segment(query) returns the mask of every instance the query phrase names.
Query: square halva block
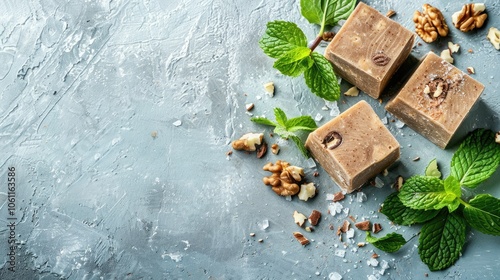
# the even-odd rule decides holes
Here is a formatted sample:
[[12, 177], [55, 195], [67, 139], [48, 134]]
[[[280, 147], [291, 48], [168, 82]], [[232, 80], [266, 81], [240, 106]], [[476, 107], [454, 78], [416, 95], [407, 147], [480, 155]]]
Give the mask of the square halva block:
[[306, 147], [317, 161], [342, 189], [349, 193], [359, 188], [370, 179], [374, 177], [400, 158], [400, 145], [381, 121], [370, 105], [365, 101], [361, 101], [308, 135], [306, 142]]
[[411, 128], [443, 149], [447, 146], [456, 131], [478, 99], [484, 89], [483, 85], [435, 54], [429, 52], [396, 97], [387, 104], [386, 110], [405, 123]]
[[361, 1], [328, 46], [325, 52], [325, 57], [330, 60], [336, 73], [358, 88], [374, 98], [379, 98], [390, 78], [406, 59], [411, 51], [415, 38], [414, 33], [365, 4]]

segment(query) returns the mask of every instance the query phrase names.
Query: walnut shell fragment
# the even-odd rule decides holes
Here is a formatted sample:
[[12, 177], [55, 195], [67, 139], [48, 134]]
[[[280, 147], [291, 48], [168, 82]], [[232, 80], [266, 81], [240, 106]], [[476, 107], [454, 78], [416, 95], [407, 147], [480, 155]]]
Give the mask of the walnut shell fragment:
[[310, 243], [309, 241], [302, 233], [298, 232], [293, 232], [293, 235], [301, 245], [306, 245]]
[[263, 168], [263, 170], [272, 172], [273, 174], [271, 176], [265, 177], [263, 179], [264, 184], [271, 186], [273, 191], [277, 194], [283, 196], [289, 196], [294, 195], [298, 193], [300, 189], [299, 185], [303, 178], [305, 174], [303, 168], [295, 166], [291, 166], [288, 162], [277, 160], [275, 164], [271, 163], [267, 163]]
[[462, 7], [462, 10], [457, 12], [452, 15], [452, 21], [454, 25], [458, 29], [463, 32], [467, 32], [473, 30], [473, 29], [483, 27], [484, 23], [487, 18], [487, 14], [484, 12], [486, 8], [484, 3], [472, 3], [466, 4]]
[[370, 230], [371, 226], [371, 224], [369, 220], [364, 220], [366, 221], [360, 221], [362, 222], [355, 223], [355, 227], [361, 230], [368, 231]]
[[428, 4], [423, 4], [423, 12], [415, 11], [413, 18], [415, 25], [416, 32], [425, 42], [429, 43], [433, 42], [440, 36], [444, 37], [447, 36], [449, 29], [442, 14], [440, 10]]

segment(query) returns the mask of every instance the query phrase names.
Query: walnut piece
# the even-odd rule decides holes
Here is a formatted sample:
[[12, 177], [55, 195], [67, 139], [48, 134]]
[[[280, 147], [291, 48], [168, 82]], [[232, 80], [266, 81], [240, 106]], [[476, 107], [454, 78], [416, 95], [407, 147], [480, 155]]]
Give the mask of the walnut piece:
[[310, 183], [301, 185], [300, 191], [298, 194], [298, 198], [301, 200], [306, 201], [310, 198], [314, 197], [316, 194], [316, 188], [313, 182]]
[[304, 214], [297, 212], [299, 211], [294, 211], [293, 215], [294, 221], [299, 227], [302, 227], [307, 219], [307, 218]]
[[303, 168], [295, 166], [291, 166], [288, 162], [277, 160], [275, 164], [271, 163], [266, 164], [263, 168], [263, 170], [272, 172], [273, 174], [271, 176], [265, 177], [263, 179], [264, 184], [271, 186], [273, 191], [277, 194], [283, 196], [289, 196], [294, 195], [298, 193], [300, 189], [299, 184], [302, 180], [304, 173]]
[[440, 55], [440, 57], [451, 64], [453, 64], [454, 60], [452, 56], [451, 55], [451, 51], [448, 47], [448, 49], [443, 50]]
[[263, 133], [248, 133], [244, 135], [239, 139], [234, 141], [233, 141], [232, 145], [233, 149], [237, 150], [252, 151], [256, 151], [257, 147], [255, 146], [261, 145], [263, 141]]
[[293, 235], [301, 245], [305, 245], [304, 246], [309, 244], [310, 243], [309, 241], [302, 233], [298, 232], [293, 232]]
[[489, 30], [487, 37], [491, 43], [492, 43], [495, 48], [495, 49], [500, 50], [500, 30], [494, 27], [491, 27]]
[[316, 226], [319, 222], [321, 218], [322, 213], [316, 210], [313, 210], [308, 219], [309, 223], [313, 226]]
[[442, 14], [440, 10], [428, 4], [423, 4], [423, 12], [415, 11], [413, 18], [415, 25], [416, 32], [425, 42], [430, 43], [434, 41], [438, 38], [438, 35], [443, 37], [447, 36], [449, 29]]
[[482, 27], [487, 17], [487, 13], [484, 13], [485, 9], [484, 3], [471, 3], [469, 4], [465, 4], [462, 8], [462, 10], [457, 12], [452, 15], [452, 21], [454, 25], [458, 29], [463, 32], [467, 32], [473, 30], [473, 29]]

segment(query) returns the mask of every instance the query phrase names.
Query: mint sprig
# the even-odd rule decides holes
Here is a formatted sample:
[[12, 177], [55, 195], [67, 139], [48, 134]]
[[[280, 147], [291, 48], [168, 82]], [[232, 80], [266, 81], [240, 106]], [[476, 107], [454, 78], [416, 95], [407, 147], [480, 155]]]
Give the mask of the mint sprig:
[[264, 117], [254, 117], [250, 120], [256, 123], [275, 127], [273, 132], [285, 139], [290, 139], [294, 142], [301, 152], [305, 157], [309, 157], [309, 154], [302, 141], [296, 132], [301, 131], [305, 131], [309, 132], [314, 131], [317, 127], [316, 122], [309, 116], [302, 116], [296, 117], [289, 119], [288, 118], [283, 110], [279, 108], [274, 108], [274, 114], [277, 121], [272, 121]]
[[313, 51], [322, 40], [326, 26], [333, 26], [340, 20], [347, 19], [354, 9], [356, 2], [355, 0], [301, 0], [300, 5], [302, 14], [309, 22], [320, 25], [320, 30], [316, 38], [310, 47], [307, 46], [307, 39], [303, 32], [295, 23], [279, 20], [268, 22], [266, 30], [259, 43], [260, 48], [264, 51], [265, 54], [276, 60], [273, 66], [283, 74], [288, 76], [295, 77], [304, 74], [306, 84], [315, 95], [329, 101], [334, 101], [340, 99], [340, 87], [330, 62], [322, 55]]
[[480, 232], [491, 235], [500, 236], [500, 200], [488, 194], [480, 194], [467, 201], [462, 196], [462, 187], [474, 188], [487, 179], [494, 173], [500, 162], [500, 144], [495, 142], [495, 134], [491, 130], [483, 129], [478, 129], [469, 134], [452, 157], [451, 166], [451, 175], [444, 180], [440, 179], [441, 175], [434, 160], [426, 169], [425, 176], [413, 176], [405, 182], [400, 192], [389, 195], [384, 202], [382, 212], [394, 223], [404, 225], [411, 225], [417, 223], [423, 224], [419, 240], [419, 254], [422, 261], [432, 270], [446, 269], [458, 260], [465, 242], [467, 224]]

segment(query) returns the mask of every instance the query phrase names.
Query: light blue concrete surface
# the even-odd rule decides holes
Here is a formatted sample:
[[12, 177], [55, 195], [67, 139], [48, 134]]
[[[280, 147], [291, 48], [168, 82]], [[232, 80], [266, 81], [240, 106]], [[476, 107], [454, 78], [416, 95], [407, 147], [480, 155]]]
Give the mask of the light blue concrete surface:
[[[41, 0], [19, 1], [0, 1], [0, 214], [0, 279], [328, 279], [331, 272], [337, 272], [345, 279], [365, 279], [371, 275], [385, 279], [496, 279], [500, 269], [500, 239], [469, 230], [463, 255], [454, 266], [440, 272], [432, 272], [419, 260], [416, 237], [395, 254], [384, 253], [369, 245], [359, 249], [356, 244], [364, 240], [364, 233], [358, 230], [351, 241], [340, 242], [335, 231], [349, 216], [381, 223], [385, 234], [396, 230], [408, 239], [418, 233], [419, 227], [395, 227], [377, 210], [391, 190], [389, 186], [398, 175], [409, 176], [423, 172], [427, 162], [436, 157], [445, 174], [449, 173], [449, 163], [456, 146], [441, 150], [407, 127], [399, 128], [383, 108], [390, 96], [384, 96], [382, 104], [364, 94], [357, 97], [342, 97], [338, 104], [341, 111], [361, 100], [367, 99], [402, 146], [401, 159], [382, 180], [387, 184], [381, 189], [369, 186], [362, 189], [368, 201], [358, 202], [355, 195], [350, 195], [341, 203], [346, 211], [334, 216], [328, 214], [326, 196], [339, 190], [322, 168], [303, 158], [292, 143], [269, 137], [269, 129], [251, 122], [244, 104], [255, 103], [252, 114], [272, 117], [273, 107], [281, 107], [291, 116], [303, 115], [323, 115], [320, 126], [331, 118], [324, 101], [312, 95], [301, 78], [293, 79], [279, 74], [257, 45], [268, 21], [279, 19], [297, 23], [311, 41], [319, 30], [300, 16], [299, 1], [144, 0], [86, 1]], [[462, 2], [432, 0], [428, 2], [442, 10], [450, 27], [450, 35], [429, 45], [419, 40], [411, 55], [414, 62], [430, 50], [440, 53], [450, 40], [461, 45], [454, 64], [462, 70], [471, 65], [476, 71], [475, 78], [487, 86], [479, 102], [462, 127], [462, 133], [481, 126], [499, 131], [500, 54], [486, 39], [488, 27], [500, 27], [500, 6], [498, 1], [485, 0], [489, 19], [481, 30], [465, 34], [451, 26], [451, 14], [461, 9]], [[279, 198], [262, 181], [264, 164], [278, 159], [305, 167], [307, 180], [315, 183], [319, 190], [318, 196], [307, 202]], [[278, 156], [269, 153], [261, 160], [240, 151], [227, 156], [231, 141], [248, 132], [265, 132], [268, 143], [279, 142], [281, 150]], [[394, 20], [414, 31], [412, 15], [425, 1], [363, 0], [383, 13], [392, 8], [397, 12]], [[291, 217], [295, 210], [307, 215], [315, 208], [324, 215], [315, 232], [302, 232], [313, 242], [305, 248], [299, 245], [291, 233], [300, 230]], [[9, 217], [7, 182], [9, 166], [16, 169], [16, 213]], [[15, 217], [16, 272], [9, 271], [9, 222]], [[498, 173], [476, 190], [500, 197], [500, 177]], [[366, 264], [375, 251], [390, 267], [380, 276], [381, 265], [373, 267]], [[262, 85], [270, 80], [276, 84], [275, 98], [266, 95]], [[336, 250], [345, 250], [345, 257], [335, 256]], [[269, 221], [269, 227], [261, 229], [263, 221]], [[343, 92], [351, 86], [343, 82]]]

